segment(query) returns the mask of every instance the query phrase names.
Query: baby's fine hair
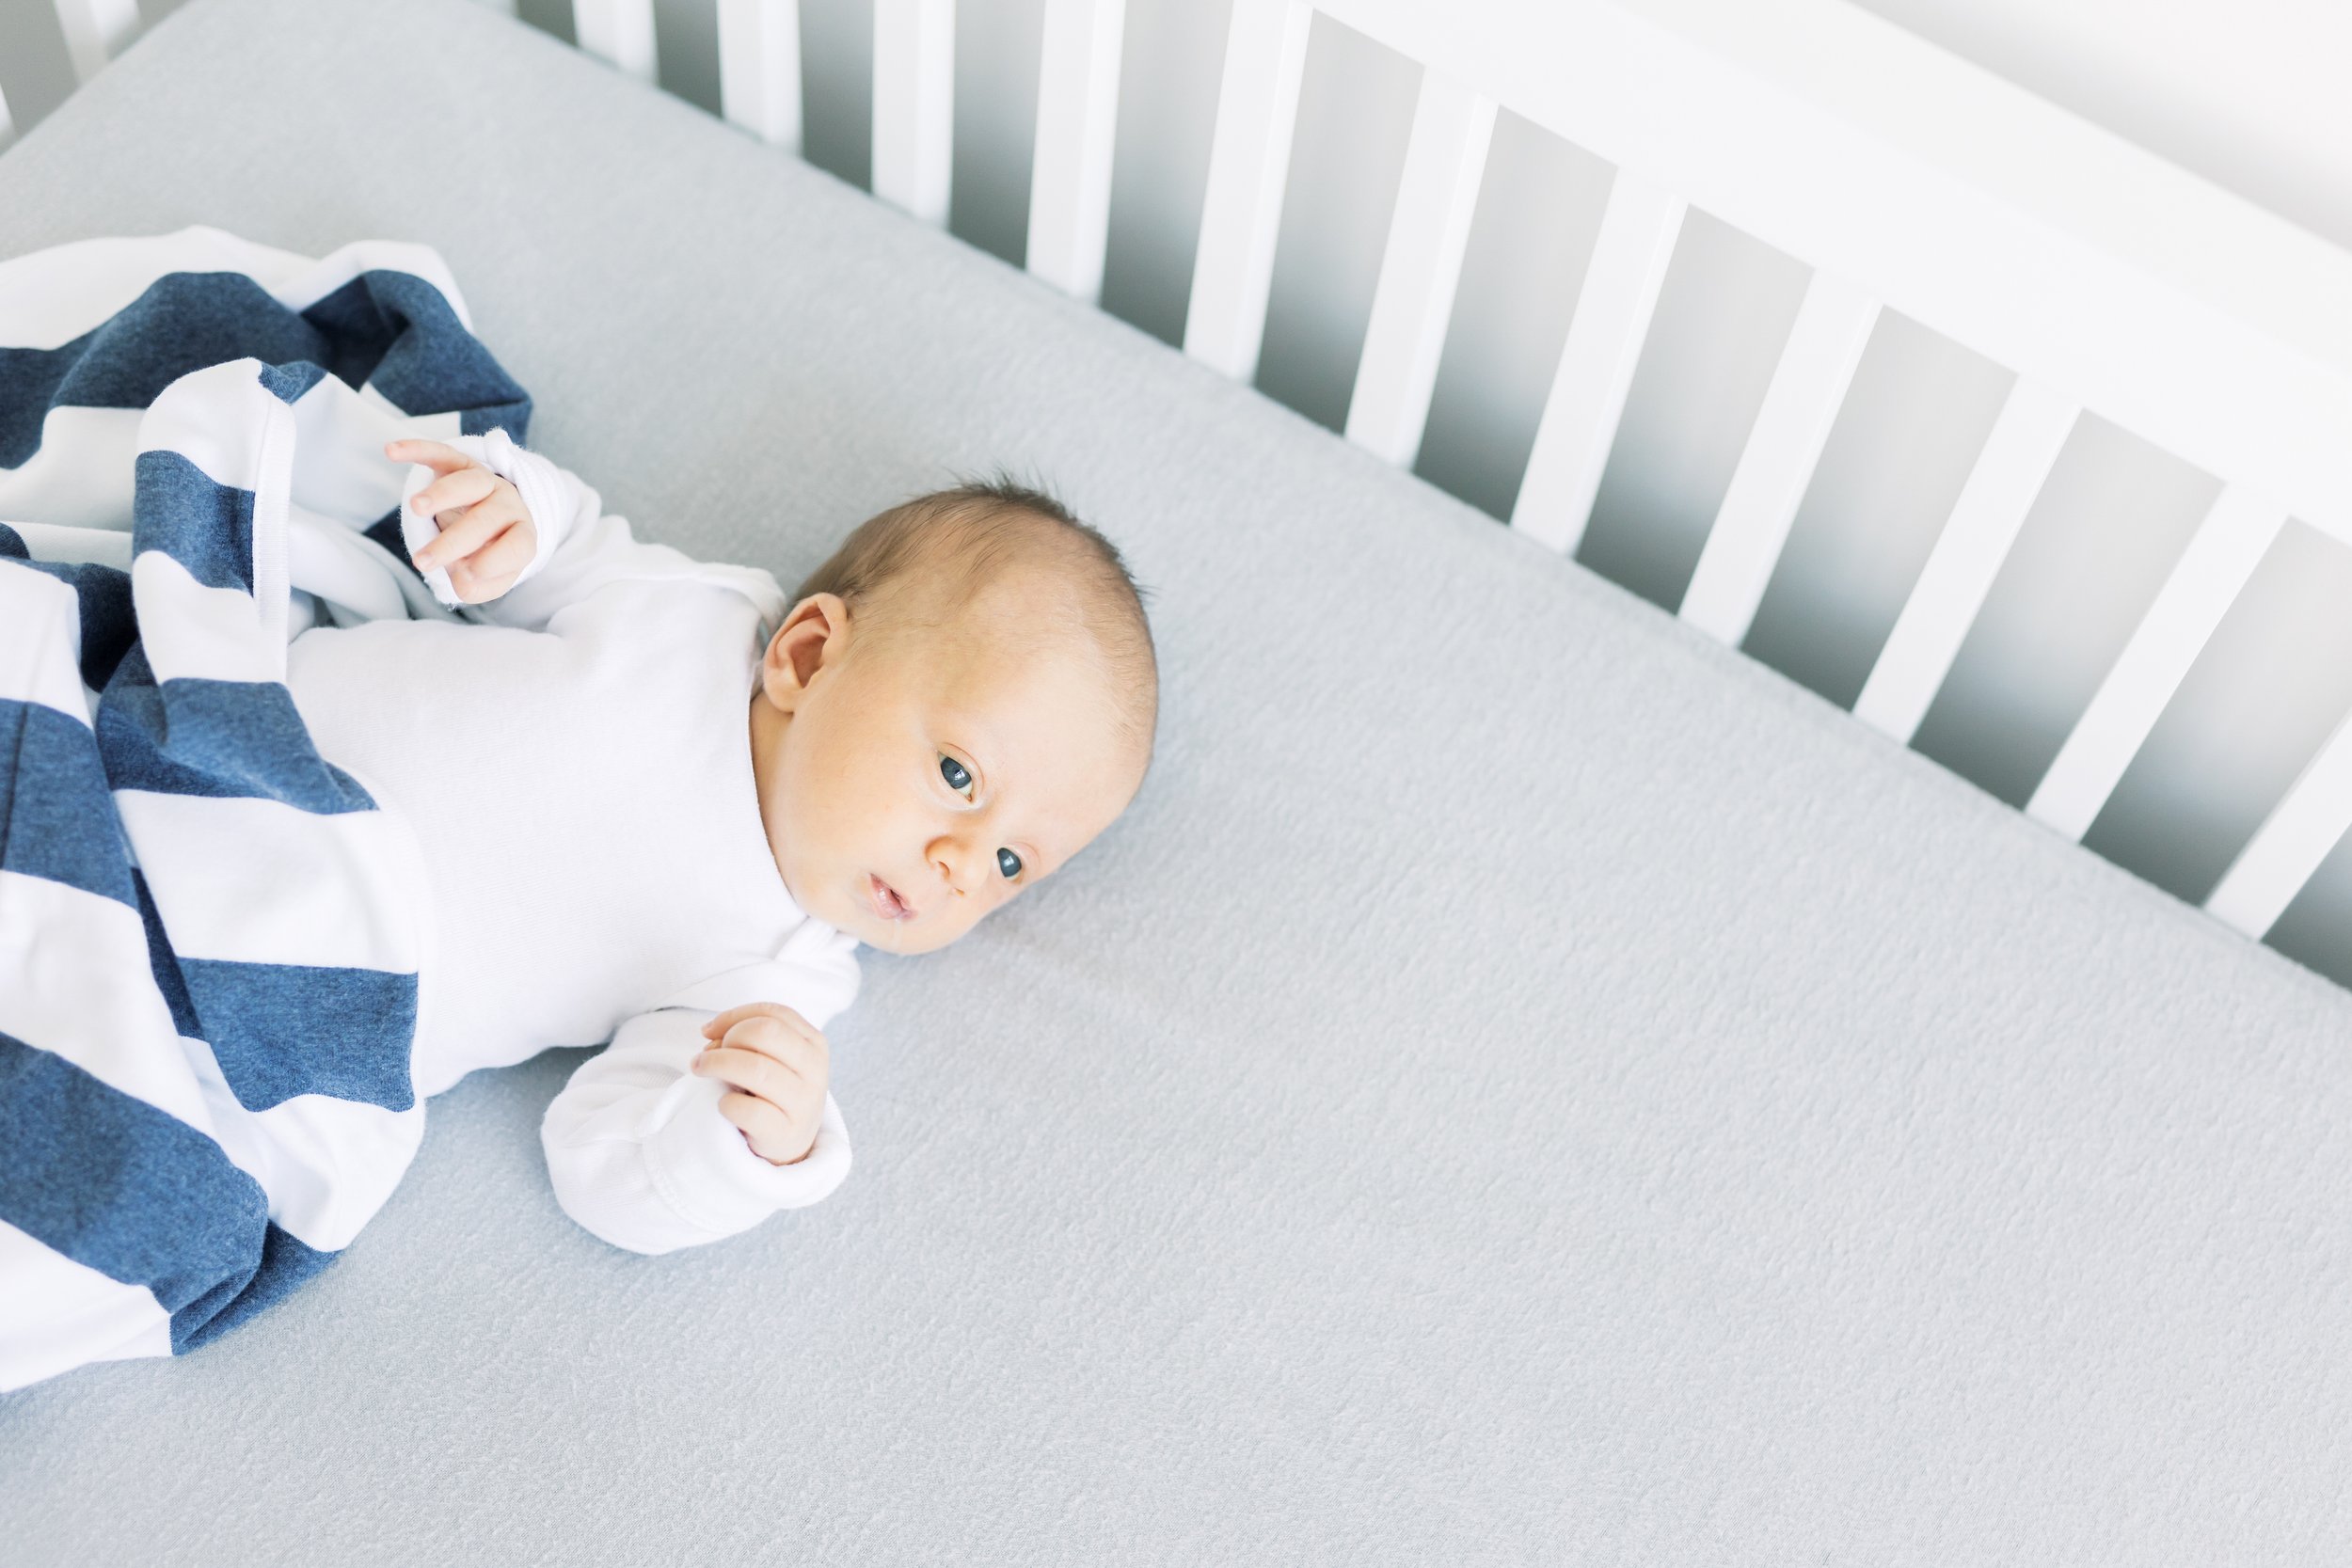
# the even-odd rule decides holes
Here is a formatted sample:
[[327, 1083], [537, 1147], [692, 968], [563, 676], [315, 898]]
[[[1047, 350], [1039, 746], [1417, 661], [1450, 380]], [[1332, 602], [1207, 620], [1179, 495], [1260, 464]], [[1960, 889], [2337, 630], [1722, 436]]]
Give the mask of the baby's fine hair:
[[1049, 493], [1001, 473], [912, 499], [868, 518], [850, 532], [831, 557], [799, 586], [795, 601], [818, 594], [835, 594], [882, 637], [937, 616], [951, 616], [1000, 573], [1018, 564], [1044, 567], [1070, 586], [1075, 618], [1102, 654], [1120, 698], [1121, 728], [1149, 754], [1155, 727], [1158, 684], [1155, 650], [1140, 589], [1115, 546]]

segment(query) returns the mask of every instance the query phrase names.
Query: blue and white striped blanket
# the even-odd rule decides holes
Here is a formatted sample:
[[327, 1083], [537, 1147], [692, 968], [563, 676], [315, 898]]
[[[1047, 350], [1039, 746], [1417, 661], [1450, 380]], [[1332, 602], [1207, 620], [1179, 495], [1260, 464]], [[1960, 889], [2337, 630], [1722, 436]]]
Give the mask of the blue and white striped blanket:
[[423, 1123], [409, 1068], [423, 926], [413, 846], [359, 783], [318, 755], [284, 684], [288, 640], [312, 619], [438, 613], [395, 538], [404, 469], [381, 455], [389, 437], [526, 431], [529, 400], [475, 340], [447, 268], [424, 248], [369, 242], [313, 261], [197, 229], [159, 238], [90, 241], [0, 263], [0, 1389], [94, 1360], [183, 1352], [246, 1319], [323, 1269], [380, 1207], [414, 1155]]

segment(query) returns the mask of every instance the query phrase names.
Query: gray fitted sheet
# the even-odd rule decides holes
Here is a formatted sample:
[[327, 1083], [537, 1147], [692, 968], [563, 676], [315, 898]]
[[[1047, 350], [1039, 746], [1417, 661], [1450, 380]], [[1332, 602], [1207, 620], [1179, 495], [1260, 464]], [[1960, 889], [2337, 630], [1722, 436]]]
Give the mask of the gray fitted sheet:
[[487, 340], [540, 401], [535, 444], [580, 470], [648, 534], [796, 578], [854, 520], [910, 493], [995, 464], [1045, 479], [1123, 545], [1151, 589], [1168, 687], [1159, 761], [1133, 814], [1061, 877], [946, 955], [871, 963], [866, 997], [834, 1033], [859, 1169], [836, 1199], [700, 1253], [649, 1260], [605, 1248], [558, 1212], [538, 1163], [537, 1120], [577, 1053], [476, 1078], [437, 1101], [414, 1175], [338, 1266], [290, 1304], [187, 1360], [90, 1369], [0, 1402], [0, 1554], [12, 1563], [610, 1562], [2322, 1562], [2351, 1550], [2352, 1075], [2346, 995], [2068, 844], [1672, 619], [1130, 330], [488, 10], [449, 0], [198, 0], [0, 159], [0, 251], [204, 222], [311, 254], [363, 235], [426, 240], [450, 258]]

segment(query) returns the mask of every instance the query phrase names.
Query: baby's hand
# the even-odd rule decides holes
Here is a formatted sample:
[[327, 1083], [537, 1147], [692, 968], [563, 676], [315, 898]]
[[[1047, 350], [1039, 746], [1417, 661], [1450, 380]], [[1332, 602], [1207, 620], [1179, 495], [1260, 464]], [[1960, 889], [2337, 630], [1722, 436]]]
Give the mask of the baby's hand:
[[442, 531], [413, 556], [420, 570], [446, 565], [453, 589], [463, 603], [484, 603], [500, 597], [532, 561], [537, 549], [536, 529], [515, 485], [441, 442], [410, 439], [389, 442], [384, 451], [392, 461], [424, 465], [438, 476], [408, 500], [411, 508], [421, 515], [434, 518]]
[[741, 1130], [752, 1151], [777, 1165], [791, 1164], [805, 1157], [813, 1147], [821, 1122], [829, 1074], [828, 1048], [823, 1035], [790, 1007], [760, 1002], [720, 1012], [704, 1026], [704, 1036], [714, 1042], [695, 1057], [691, 1069], [698, 1075], [717, 1077], [734, 1088], [719, 1101], [720, 1114]]

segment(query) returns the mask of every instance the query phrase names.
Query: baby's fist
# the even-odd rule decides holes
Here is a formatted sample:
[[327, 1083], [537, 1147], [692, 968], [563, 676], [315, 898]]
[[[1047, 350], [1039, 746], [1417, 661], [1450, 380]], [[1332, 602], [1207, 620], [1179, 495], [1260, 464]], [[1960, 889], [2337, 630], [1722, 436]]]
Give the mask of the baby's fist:
[[821, 1122], [829, 1076], [828, 1048], [823, 1035], [789, 1006], [760, 1002], [721, 1012], [706, 1023], [702, 1032], [710, 1042], [694, 1059], [690, 1069], [700, 1076], [718, 1078], [732, 1088], [719, 1102], [720, 1113], [741, 1131], [751, 1150], [776, 1165], [791, 1164], [805, 1157], [813, 1147]]
[[437, 476], [406, 502], [415, 515], [434, 521], [439, 533], [411, 557], [419, 570], [446, 567], [453, 591], [461, 602], [476, 604], [497, 599], [511, 588], [536, 555], [537, 530], [515, 485], [451, 447], [430, 440], [408, 439], [390, 442], [385, 449], [388, 458], [427, 467]]

